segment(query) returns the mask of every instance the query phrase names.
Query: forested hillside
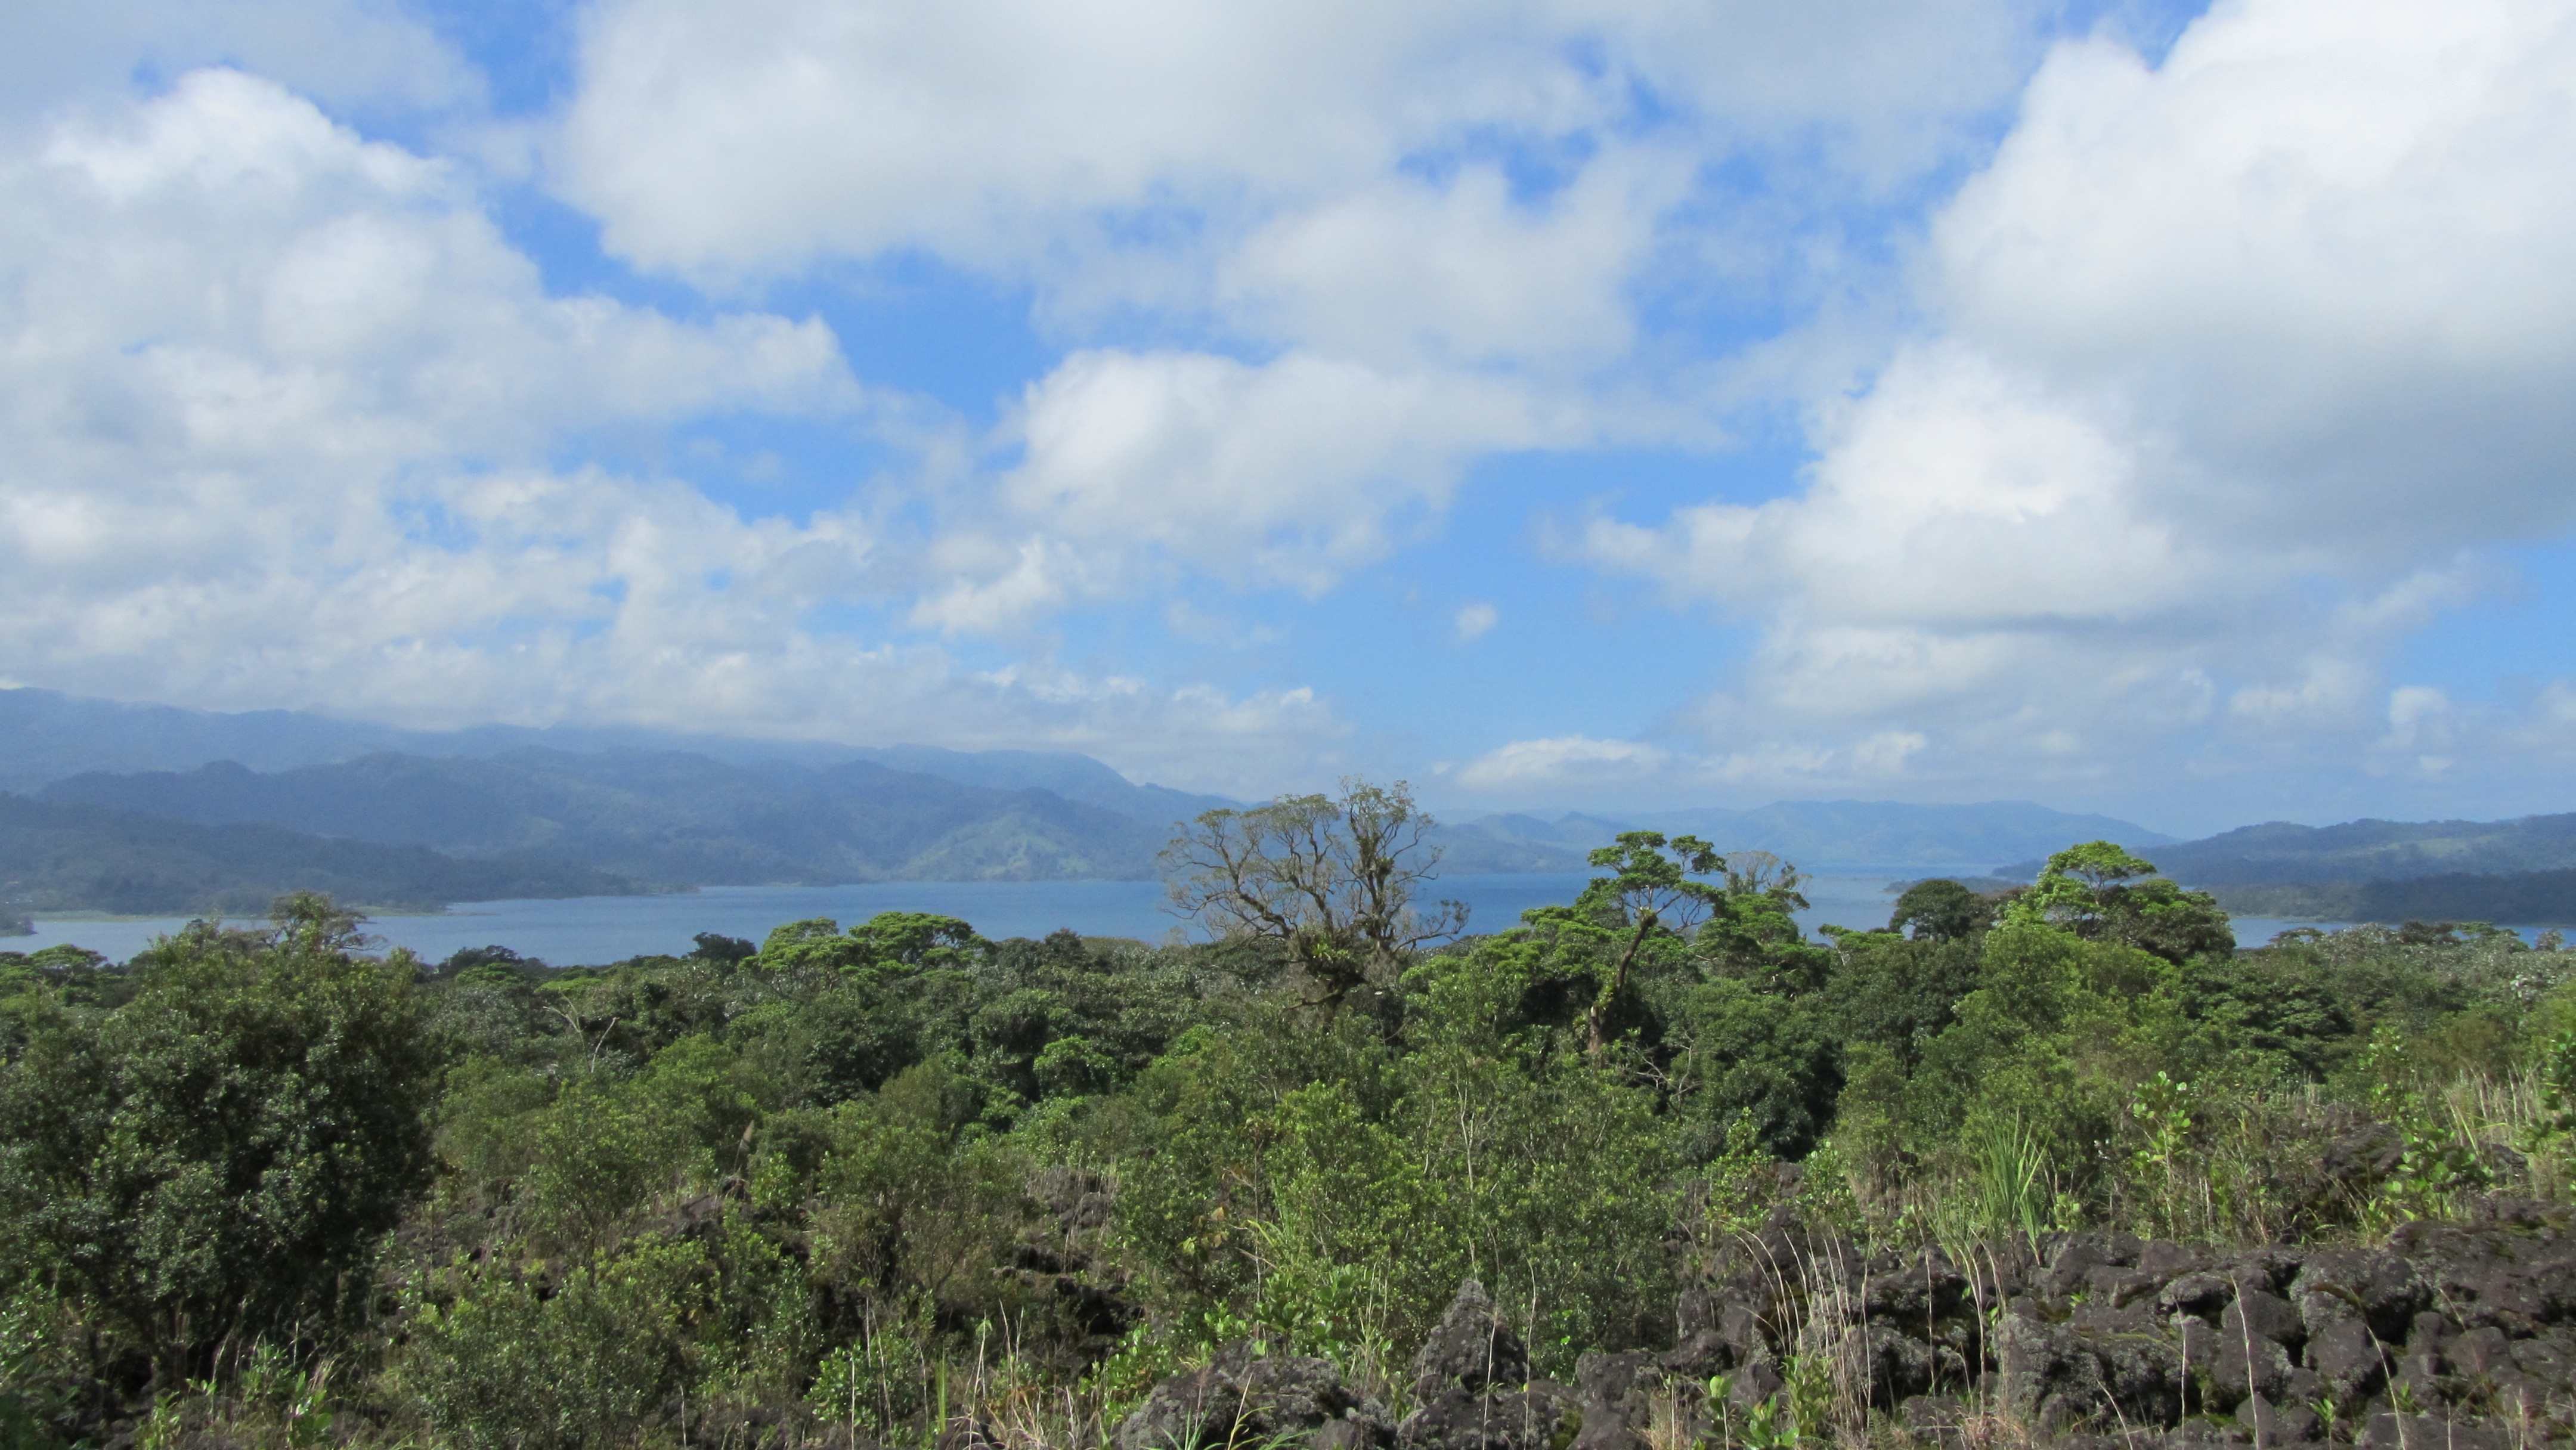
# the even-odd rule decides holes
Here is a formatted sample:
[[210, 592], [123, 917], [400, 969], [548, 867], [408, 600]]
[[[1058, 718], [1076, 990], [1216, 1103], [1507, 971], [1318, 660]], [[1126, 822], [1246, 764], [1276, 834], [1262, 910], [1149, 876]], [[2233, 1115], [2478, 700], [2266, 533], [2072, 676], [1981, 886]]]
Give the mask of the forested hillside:
[[[2320, 828], [2277, 822], [2230, 831], [2206, 839], [2154, 847], [2155, 860], [2177, 882], [2213, 891], [2230, 909], [2241, 914], [2326, 921], [2479, 920], [2529, 926], [2576, 925], [2576, 815], [2544, 815], [2494, 822], [2449, 821], [2416, 823], [2364, 820]], [[2004, 876], [2028, 879], [2045, 866], [2036, 857], [2001, 869]]]
[[822, 742], [699, 735], [631, 727], [527, 727], [490, 725], [450, 731], [412, 730], [295, 711], [226, 713], [81, 697], [33, 688], [0, 689], [0, 790], [31, 791], [76, 775], [184, 772], [217, 762], [233, 762], [263, 773], [340, 763], [385, 753], [435, 758], [487, 758], [527, 749], [594, 755], [614, 751], [694, 755], [731, 765], [819, 768], [861, 760], [975, 786], [1009, 790], [1038, 788], [1159, 825], [1232, 801], [1132, 783], [1100, 762], [1078, 754], [1008, 750], [969, 752], [927, 746], [859, 747]]
[[677, 752], [614, 751], [589, 754], [523, 748], [488, 758], [378, 755], [263, 774], [226, 762], [183, 773], [88, 774], [57, 782], [40, 793], [45, 801], [105, 806], [200, 823], [256, 822], [377, 843], [423, 846], [461, 856], [521, 854], [666, 885], [836, 883], [887, 880], [1019, 880], [1145, 877], [1173, 822], [1154, 823], [1036, 789], [995, 790], [858, 761], [814, 768], [782, 763], [739, 765]]
[[[2576, 868], [2576, 813], [2489, 822], [2447, 821], [2422, 823], [2361, 820], [2321, 828], [2278, 822], [2246, 827], [2200, 840], [2155, 847], [2156, 860], [2172, 877], [2198, 887], [2247, 885], [2336, 884], [2460, 874], [2504, 874]], [[2042, 866], [2033, 858], [2019, 863], [2006, 872], [2027, 878]]]
[[759, 944], [703, 936], [689, 954], [562, 970], [481, 951], [438, 965], [361, 953], [356, 923], [302, 897], [266, 932], [192, 930], [111, 971], [64, 949], [0, 960], [1, 1421], [20, 1444], [486, 1446], [1431, 1447], [2000, 1445], [2098, 1434], [2173, 1443], [2535, 1445], [2564, 1435], [2576, 1376], [2576, 1265], [2563, 1249], [2576, 1112], [2576, 958], [2491, 932], [2357, 930], [2235, 953], [2216, 907], [2105, 842], [2060, 853], [2033, 886], [1998, 899], [1932, 880], [1900, 897], [1889, 929], [1802, 937], [1797, 873], [1773, 857], [1638, 832], [1600, 850], [1591, 888], [1500, 933], [1464, 939], [1417, 898], [1419, 822], [1401, 793], [1361, 791], [1213, 819], [1175, 852], [1176, 887], [1224, 936], [1204, 945], [982, 939], [966, 921], [919, 915], [784, 924]]
[[280, 894], [305, 889], [383, 908], [430, 909], [456, 901], [633, 894], [645, 889], [631, 879], [582, 866], [513, 854], [465, 861], [415, 846], [371, 845], [258, 824], [197, 825], [97, 806], [49, 804], [0, 793], [0, 931], [7, 931], [24, 911], [100, 911], [138, 915], [212, 913], [258, 916]]
[[2214, 893], [2229, 909], [2244, 914], [2323, 921], [2361, 921], [2394, 924], [2409, 921], [2479, 920], [2530, 926], [2576, 927], [2576, 869], [2488, 874], [2446, 873], [2394, 879], [2221, 887]]

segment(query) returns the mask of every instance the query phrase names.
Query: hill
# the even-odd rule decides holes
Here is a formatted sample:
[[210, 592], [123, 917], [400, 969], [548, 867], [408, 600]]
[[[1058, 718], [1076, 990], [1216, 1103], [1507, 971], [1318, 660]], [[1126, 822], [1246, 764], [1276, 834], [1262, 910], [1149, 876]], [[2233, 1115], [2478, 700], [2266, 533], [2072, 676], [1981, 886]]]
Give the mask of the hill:
[[2576, 869], [2494, 874], [2447, 873], [2418, 877], [2347, 882], [2221, 886], [2215, 892], [2222, 905], [2235, 914], [2313, 921], [2400, 924], [2409, 921], [2479, 921], [2516, 926], [2576, 927]]
[[2238, 829], [2201, 840], [2160, 848], [2153, 859], [2167, 874], [2194, 886], [2392, 881], [2435, 876], [2519, 873], [2576, 868], [2576, 814], [2557, 814], [2493, 822], [2446, 821], [2410, 823], [2366, 819], [2322, 828], [2275, 822]]
[[[2234, 914], [2326, 921], [2484, 921], [2527, 926], [2576, 924], [2576, 813], [2490, 821], [2397, 822], [2366, 819], [2321, 828], [2276, 821], [2225, 832], [2205, 839], [2157, 846], [2149, 856], [2163, 874], [2189, 887], [2210, 890]], [[2018, 881], [2033, 878], [2045, 862], [2036, 855], [1997, 872]]]
[[630, 879], [571, 864], [515, 856], [463, 861], [418, 846], [384, 845], [333, 839], [265, 824], [192, 824], [91, 805], [40, 802], [0, 793], [0, 891], [11, 913], [23, 910], [99, 910], [123, 914], [260, 913], [278, 896], [297, 890], [319, 890], [351, 904], [427, 909], [452, 901], [632, 894], [644, 889]]
[[377, 844], [425, 847], [463, 857], [523, 856], [669, 885], [824, 884], [885, 880], [1035, 880], [1148, 877], [1169, 828], [1042, 790], [985, 788], [858, 760], [818, 767], [781, 762], [741, 765], [680, 752], [616, 750], [592, 754], [522, 748], [482, 759], [378, 753], [352, 761], [264, 773], [225, 761], [190, 771], [79, 775], [47, 786], [39, 797], [49, 803], [104, 807], [201, 824], [257, 823]]
[[1487, 816], [1468, 823], [1486, 834], [1530, 847], [1572, 851], [1579, 869], [1582, 852], [1609, 842], [1619, 831], [1637, 829], [1697, 835], [1726, 850], [1768, 850], [1805, 869], [1854, 866], [1985, 867], [2023, 854], [2052, 852], [2077, 841], [2110, 837], [2136, 848], [2162, 845], [2174, 839], [2107, 816], [2060, 812], [2025, 801], [1958, 805], [1918, 805], [1890, 802], [1780, 802], [1744, 811], [1713, 808], [1646, 813], [1623, 821], [1573, 813], [1550, 820], [1527, 815]]
[[531, 749], [584, 754], [632, 752], [689, 754], [744, 768], [780, 765], [817, 769], [859, 761], [989, 789], [1041, 789], [1160, 827], [1234, 801], [1134, 783], [1099, 761], [1069, 752], [1002, 751], [964, 752], [923, 745], [860, 747], [821, 742], [758, 740], [627, 727], [481, 726], [451, 731], [420, 731], [292, 711], [226, 713], [90, 698], [31, 688], [0, 690], [0, 790], [30, 792], [82, 773], [180, 772], [227, 760], [264, 773], [343, 763], [384, 752], [426, 758], [489, 758]]

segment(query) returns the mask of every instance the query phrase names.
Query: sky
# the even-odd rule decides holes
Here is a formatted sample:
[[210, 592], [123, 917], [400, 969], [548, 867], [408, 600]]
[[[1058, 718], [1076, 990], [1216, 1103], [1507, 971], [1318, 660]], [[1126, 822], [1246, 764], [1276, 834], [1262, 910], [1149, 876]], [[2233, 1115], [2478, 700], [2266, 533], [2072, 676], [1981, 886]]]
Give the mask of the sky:
[[2528, 815], [2576, 803], [2576, 0], [2107, 0], [1444, 0], [727, 0], [21, 0], [0, 12], [0, 683], [227, 710], [286, 707], [409, 725], [626, 723], [745, 736], [1085, 751], [1141, 780], [1249, 797], [1399, 777], [1445, 812], [1753, 805], [1776, 799], [2033, 800], [2191, 835], [2263, 819]]

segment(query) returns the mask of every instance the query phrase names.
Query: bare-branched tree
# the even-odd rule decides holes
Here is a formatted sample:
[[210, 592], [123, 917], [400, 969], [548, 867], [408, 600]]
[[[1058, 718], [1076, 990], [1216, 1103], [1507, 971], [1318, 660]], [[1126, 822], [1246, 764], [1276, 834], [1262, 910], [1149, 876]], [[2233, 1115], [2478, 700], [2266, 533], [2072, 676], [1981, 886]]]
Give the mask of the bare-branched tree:
[[1468, 918], [1464, 904], [1445, 900], [1427, 912], [1415, 908], [1416, 893], [1431, 877], [1441, 852], [1426, 839], [1435, 821], [1418, 810], [1405, 781], [1383, 788], [1354, 777], [1342, 780], [1340, 796], [1284, 795], [1264, 806], [1206, 811], [1167, 846], [1160, 859], [1174, 909], [1222, 935], [1278, 942], [1320, 988], [1319, 1003], [1333, 1010], [1376, 969], [1422, 947], [1458, 935]]

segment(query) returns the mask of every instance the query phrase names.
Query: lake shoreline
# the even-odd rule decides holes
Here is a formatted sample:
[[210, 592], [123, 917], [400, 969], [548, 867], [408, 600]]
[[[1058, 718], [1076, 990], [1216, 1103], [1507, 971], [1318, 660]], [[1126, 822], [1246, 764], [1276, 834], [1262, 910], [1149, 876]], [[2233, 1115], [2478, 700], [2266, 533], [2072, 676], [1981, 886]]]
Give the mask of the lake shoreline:
[[[884, 911], [917, 911], [959, 917], [990, 938], [1043, 937], [1055, 929], [1155, 943], [1194, 938], [1195, 927], [1170, 912], [1165, 888], [1157, 881], [1090, 880], [1049, 882], [880, 882], [828, 887], [707, 887], [687, 893], [459, 902], [438, 913], [368, 913], [368, 932], [386, 949], [407, 948], [426, 961], [441, 962], [460, 949], [501, 946], [558, 966], [603, 964], [646, 955], [687, 953], [701, 931], [759, 942], [777, 925], [827, 916], [845, 927]], [[1470, 906], [1469, 930], [1488, 933], [1510, 927], [1532, 906], [1571, 903], [1596, 872], [1457, 875], [1429, 883], [1426, 900], [1460, 899]], [[1827, 924], [1859, 929], [1884, 928], [1893, 907], [1889, 886], [1938, 873], [1938, 868], [1908, 866], [1819, 870], [1806, 887], [1813, 908], [1798, 917], [1811, 937]], [[36, 935], [9, 938], [5, 950], [32, 951], [67, 942], [125, 961], [158, 936], [184, 929], [187, 917], [121, 917], [38, 914]], [[2329, 924], [2238, 918], [2238, 942], [2253, 948], [2292, 926]], [[258, 917], [226, 918], [251, 925]]]

